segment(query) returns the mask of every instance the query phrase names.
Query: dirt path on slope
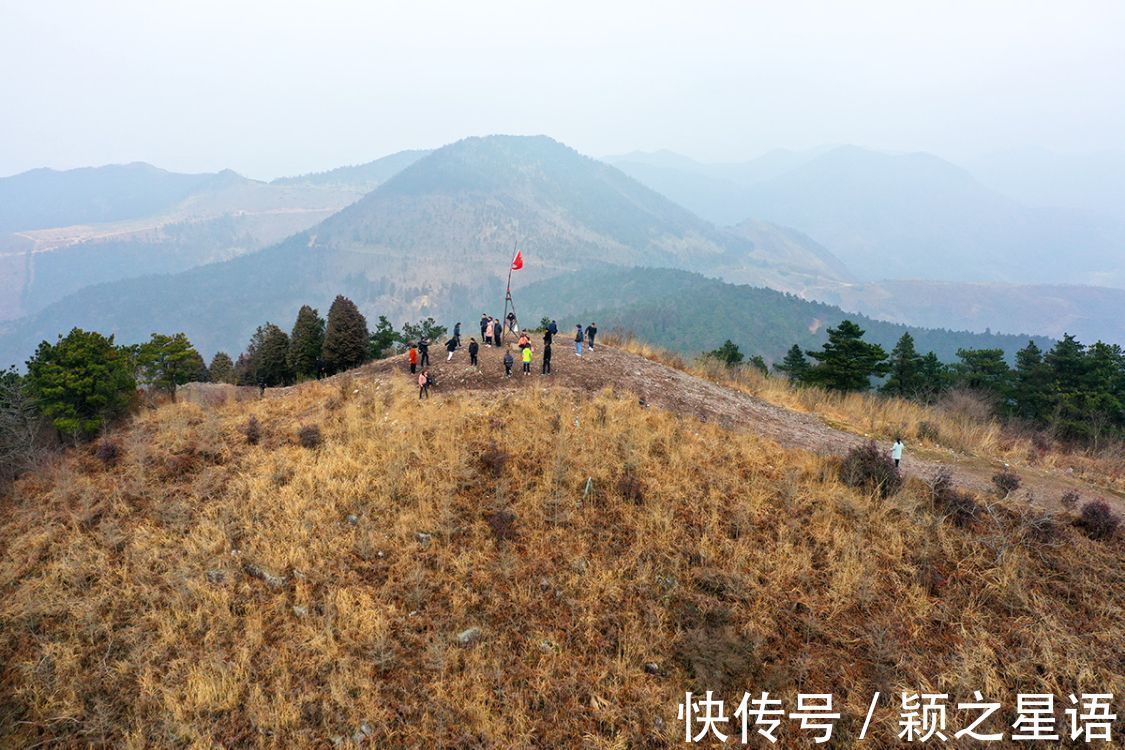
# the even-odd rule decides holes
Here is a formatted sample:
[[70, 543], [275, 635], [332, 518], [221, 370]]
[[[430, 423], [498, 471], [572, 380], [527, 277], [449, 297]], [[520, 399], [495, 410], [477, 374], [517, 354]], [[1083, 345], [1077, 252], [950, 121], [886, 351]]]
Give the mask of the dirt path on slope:
[[[481, 347], [479, 369], [470, 366], [467, 349], [461, 348], [448, 363], [443, 345], [431, 346], [431, 373], [437, 383], [434, 396], [459, 391], [513, 391], [550, 385], [594, 393], [606, 388], [633, 393], [645, 404], [710, 422], [731, 430], [752, 432], [784, 446], [826, 455], [844, 456], [848, 449], [869, 439], [830, 426], [815, 415], [793, 411], [638, 356], [602, 345], [578, 358], [570, 338], [560, 334], [553, 349], [552, 375], [540, 376], [540, 338], [532, 338], [537, 346], [530, 376], [522, 375], [518, 349], [511, 348], [515, 362], [511, 379], [505, 377], [502, 360], [504, 350]], [[951, 469], [959, 486], [983, 494], [993, 492], [991, 478], [1004, 464], [962, 454], [920, 455], [908, 447], [902, 463], [905, 475], [926, 479], [943, 466]], [[1054, 473], [1021, 467], [1019, 471], [1024, 485], [1012, 497], [1052, 509], [1060, 508], [1060, 497], [1071, 488], [1080, 492], [1083, 498], [1103, 498], [1118, 510], [1125, 510], [1125, 498], [1106, 489]], [[358, 379], [366, 376], [399, 377], [411, 383], [404, 355], [374, 362], [347, 374]], [[267, 396], [280, 396], [290, 389], [268, 389]]]

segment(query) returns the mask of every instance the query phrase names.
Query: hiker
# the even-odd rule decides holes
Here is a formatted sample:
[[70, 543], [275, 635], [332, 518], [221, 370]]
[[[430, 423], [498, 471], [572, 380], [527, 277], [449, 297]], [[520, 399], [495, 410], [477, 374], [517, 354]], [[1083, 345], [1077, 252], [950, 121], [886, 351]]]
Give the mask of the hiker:
[[584, 333], [581, 324], [576, 325], [575, 341], [576, 355], [580, 358], [582, 355], [583, 346], [584, 340]]
[[548, 375], [551, 371], [551, 363], [552, 349], [550, 341], [546, 340], [544, 346], [542, 356], [541, 375]]
[[419, 365], [424, 368], [430, 364], [428, 348], [429, 350], [429, 341], [426, 337], [422, 337], [418, 342], [418, 346], [420, 357]]
[[494, 345], [499, 348], [502, 344], [503, 324], [500, 319], [494, 319], [494, 326], [493, 333]]
[[420, 399], [429, 397], [429, 390], [431, 383], [428, 369], [421, 372], [418, 376], [419, 392], [419, 397]]
[[411, 374], [416, 374], [419, 357], [419, 353], [417, 348], [414, 343], [409, 343], [408, 357], [409, 367]]
[[475, 338], [471, 338], [468, 348], [470, 359], [470, 364], [475, 367], [478, 366], [478, 361], [479, 345]]
[[522, 350], [523, 374], [526, 375], [531, 375], [531, 365], [533, 353], [533, 349], [529, 343]]
[[547, 331], [550, 333], [552, 337], [558, 334], [558, 327], [556, 321], [552, 319], [547, 327]]
[[530, 347], [530, 339], [526, 332], [522, 332], [518, 340], [518, 347], [522, 350]]
[[895, 467], [899, 467], [902, 456], [904, 446], [900, 436], [896, 436], [891, 451], [891, 456], [894, 461]]
[[324, 378], [326, 374], [326, 365], [324, 360], [322, 357], [318, 357], [316, 361], [316, 376], [318, 381]]
[[457, 322], [454, 327], [453, 336], [455, 343], [455, 348], [460, 348], [461, 326], [461, 322]]
[[458, 341], [456, 335], [448, 340], [446, 344], [447, 356], [447, 362], [451, 361], [453, 357], [454, 353], [458, 347]]
[[547, 328], [544, 333], [543, 340], [545, 345], [552, 343], [554, 335], [550, 329], [551, 328]]
[[264, 393], [266, 388], [266, 384], [263, 378], [258, 380], [259, 394], [259, 399], [264, 398]]
[[483, 334], [485, 345], [491, 347], [493, 343], [495, 323], [491, 317], [489, 317], [485, 325]]
[[486, 331], [490, 318], [486, 313], [482, 313], [480, 321], [480, 330], [481, 340], [487, 342]]
[[516, 317], [514, 311], [507, 313], [507, 329], [513, 333], [517, 333], [519, 329], [518, 328]]
[[595, 338], [597, 331], [596, 323], [592, 322], [585, 330], [588, 343], [588, 347], [590, 351], [593, 351], [595, 347]]
[[513, 365], [514, 365], [514, 360], [512, 356], [510, 351], [505, 353], [503, 360], [505, 371], [506, 377], [510, 378]]

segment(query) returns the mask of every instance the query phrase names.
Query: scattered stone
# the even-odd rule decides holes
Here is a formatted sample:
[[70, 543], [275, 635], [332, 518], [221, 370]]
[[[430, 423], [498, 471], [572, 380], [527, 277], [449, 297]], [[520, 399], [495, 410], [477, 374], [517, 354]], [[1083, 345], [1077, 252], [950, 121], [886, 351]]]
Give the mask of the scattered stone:
[[254, 563], [247, 562], [243, 564], [243, 569], [247, 574], [264, 582], [272, 588], [283, 588], [286, 584], [286, 577], [275, 575]]
[[576, 560], [571, 563], [571, 567], [574, 572], [581, 574], [585, 574], [587, 570], [587, 562], [582, 558]]
[[292, 609], [294, 615], [298, 617], [304, 617], [308, 615], [308, 611], [306, 607], [300, 606], [293, 606]]
[[342, 735], [335, 735], [330, 738], [330, 742], [335, 746], [342, 745], [345, 739]]
[[355, 514], [350, 514], [346, 516], [346, 522], [353, 526], [358, 524], [358, 518]]
[[363, 721], [353, 734], [352, 737], [353, 742], [358, 745], [361, 744], [369, 737], [373, 734], [373, 729], [369, 723]]
[[415, 532], [415, 538], [423, 548], [427, 547], [431, 544], [432, 537], [430, 534], [423, 532]]
[[226, 574], [224, 570], [218, 569], [212, 569], [207, 571], [206, 575], [207, 579], [210, 583], [219, 584], [223, 583], [226, 578]]
[[659, 664], [652, 662], [648, 662], [644, 664], [644, 671], [651, 675], [659, 675], [662, 673]]
[[545, 578], [541, 578], [539, 582], [539, 587], [540, 591], [545, 593], [550, 589], [550, 585], [549, 581]]
[[549, 639], [544, 639], [539, 646], [540, 650], [546, 653], [556, 653], [559, 649], [558, 645]]
[[456, 637], [458, 642], [462, 645], [470, 645], [480, 639], [482, 635], [482, 630], [478, 627], [473, 627], [460, 632]]

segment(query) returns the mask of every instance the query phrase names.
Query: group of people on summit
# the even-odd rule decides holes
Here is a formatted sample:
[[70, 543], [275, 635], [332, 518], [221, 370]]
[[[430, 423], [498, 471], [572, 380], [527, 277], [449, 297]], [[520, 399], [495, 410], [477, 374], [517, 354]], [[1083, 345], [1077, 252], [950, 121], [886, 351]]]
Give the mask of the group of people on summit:
[[[528, 331], [520, 331], [514, 312], [509, 312], [502, 320], [482, 313], [480, 324], [481, 341], [485, 347], [502, 347], [505, 332], [518, 336], [516, 347], [524, 375], [531, 375], [534, 350]], [[424, 336], [417, 341], [408, 344], [407, 357], [410, 373], [418, 378], [419, 398], [428, 398], [430, 387], [436, 384], [428, 368], [430, 363], [429, 354], [430, 341]], [[556, 320], [551, 320], [543, 331], [540, 375], [549, 375], [552, 371], [552, 345], [559, 331]], [[592, 322], [587, 326], [576, 324], [573, 338], [576, 356], [583, 357], [584, 346], [587, 352], [594, 352], [597, 333], [596, 323]], [[461, 348], [461, 322], [456, 322], [452, 335], [446, 343], [447, 361], [452, 361], [455, 352]], [[467, 347], [470, 367], [479, 367], [480, 344], [475, 337], [471, 337]], [[506, 376], [510, 379], [516, 360], [510, 348], [502, 358]]]

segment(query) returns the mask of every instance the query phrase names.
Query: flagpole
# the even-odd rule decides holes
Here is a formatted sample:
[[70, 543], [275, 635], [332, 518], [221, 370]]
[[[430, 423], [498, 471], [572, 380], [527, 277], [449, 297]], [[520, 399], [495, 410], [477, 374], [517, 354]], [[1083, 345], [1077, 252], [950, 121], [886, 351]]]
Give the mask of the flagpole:
[[[514, 314], [514, 302], [512, 299], [510, 291], [511, 278], [513, 269], [513, 260], [509, 260], [509, 271], [507, 281], [503, 316], [500, 323], [502, 327], [507, 325], [507, 315], [509, 302], [511, 303]], [[518, 248], [518, 241], [514, 241], [513, 252], [516, 252]]]

